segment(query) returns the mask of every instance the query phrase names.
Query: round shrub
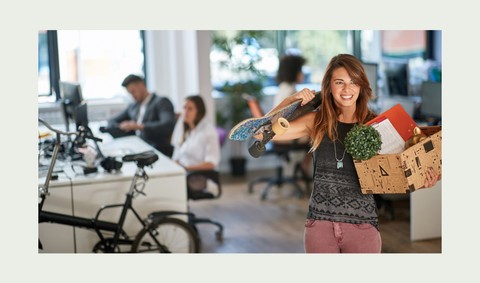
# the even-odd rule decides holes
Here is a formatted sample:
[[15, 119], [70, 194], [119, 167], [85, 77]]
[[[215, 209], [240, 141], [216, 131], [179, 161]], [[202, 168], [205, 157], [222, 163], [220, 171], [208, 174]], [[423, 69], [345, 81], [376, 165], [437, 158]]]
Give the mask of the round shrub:
[[380, 134], [376, 129], [369, 125], [357, 124], [347, 133], [345, 140], [345, 147], [347, 152], [352, 155], [353, 159], [360, 160], [367, 160], [376, 155], [379, 151], [382, 143]]

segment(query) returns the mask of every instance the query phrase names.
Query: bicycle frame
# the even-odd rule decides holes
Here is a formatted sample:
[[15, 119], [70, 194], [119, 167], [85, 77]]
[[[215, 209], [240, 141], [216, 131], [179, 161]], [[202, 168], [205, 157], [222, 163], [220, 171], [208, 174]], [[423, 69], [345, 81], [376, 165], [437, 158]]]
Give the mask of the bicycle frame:
[[[47, 222], [65, 225], [75, 227], [94, 230], [100, 240], [94, 247], [92, 251], [115, 252], [120, 251], [120, 245], [124, 244], [129, 245], [133, 245], [137, 237], [141, 234], [145, 232], [152, 236], [153, 240], [159, 248], [159, 252], [170, 252], [169, 248], [155, 238], [155, 229], [160, 223], [173, 222], [169, 218], [174, 215], [185, 215], [189, 218], [190, 212], [166, 211], [158, 211], [152, 212], [143, 220], [132, 205], [134, 197], [138, 194], [146, 195], [143, 191], [149, 178], [144, 169], [145, 166], [149, 166], [159, 158], [154, 152], [148, 152], [124, 156], [123, 161], [136, 161], [137, 168], [130, 185], [124, 203], [102, 206], [97, 212], [94, 218], [86, 218], [43, 210], [44, 205], [53, 173], [55, 164], [60, 148], [60, 138], [61, 134], [68, 135], [77, 135], [80, 133], [74, 132], [63, 132], [52, 128], [42, 120], [38, 119], [43, 123], [51, 130], [58, 134], [44, 185], [39, 186], [39, 196], [41, 200], [39, 201], [38, 222], [43, 223]], [[131, 211], [135, 217], [142, 225], [140, 232], [131, 239], [124, 230], [124, 226], [128, 211]], [[120, 216], [118, 222], [106, 221], [99, 220], [100, 216], [106, 209], [116, 208], [121, 207]], [[195, 250], [198, 251], [198, 235], [186, 221], [184, 224], [177, 223], [177, 225], [189, 227], [183, 227], [195, 240]], [[92, 136], [88, 136], [88, 132], [83, 132], [82, 138], [89, 138], [98, 141], [102, 141]], [[113, 236], [106, 238], [102, 232], [113, 232]], [[43, 248], [39, 238], [39, 249]]]
[[[104, 247], [106, 252], [114, 252], [119, 244], [131, 244], [132, 242], [126, 233], [123, 229], [127, 214], [129, 210], [132, 211], [136, 219], [145, 227], [147, 225], [132, 205], [133, 199], [135, 196], [135, 192], [138, 192], [137, 185], [139, 178], [143, 178], [144, 182], [148, 180], [148, 176], [143, 168], [138, 167], [134, 176], [128, 192], [127, 191], [125, 202], [122, 204], [107, 205], [100, 208], [94, 218], [86, 218], [65, 214], [47, 211], [39, 210], [39, 223], [43, 223], [47, 222], [66, 225], [74, 227], [90, 229], [94, 230], [102, 243], [105, 243]], [[107, 209], [115, 208], [118, 207], [122, 207], [119, 220], [117, 223], [109, 221], [98, 220], [102, 212]], [[108, 242], [102, 231], [114, 232], [111, 242]]]

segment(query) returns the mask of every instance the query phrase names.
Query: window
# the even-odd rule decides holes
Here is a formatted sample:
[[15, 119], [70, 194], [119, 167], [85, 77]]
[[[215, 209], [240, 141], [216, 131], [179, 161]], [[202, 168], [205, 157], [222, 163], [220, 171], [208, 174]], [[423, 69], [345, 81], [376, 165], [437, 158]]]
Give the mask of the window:
[[[133, 73], [145, 76], [145, 68], [144, 48], [142, 32], [137, 30], [127, 31], [105, 31], [101, 30], [87, 31], [60, 30], [55, 32], [58, 44], [55, 55], [58, 56], [59, 76], [61, 81], [77, 83], [81, 84], [83, 97], [88, 100], [97, 99], [105, 99], [122, 96], [127, 98], [127, 93], [121, 85], [122, 80], [129, 74]], [[48, 50], [45, 46], [46, 36], [43, 31], [39, 31], [39, 60], [38, 64], [39, 74], [39, 95], [46, 91], [48, 95], [52, 82], [48, 74], [49, 70], [47, 62], [53, 59], [48, 57]]]
[[50, 95], [52, 87], [50, 83], [50, 76], [49, 55], [48, 42], [47, 31], [39, 31], [38, 36], [38, 95], [43, 96]]
[[362, 62], [377, 63], [381, 62], [381, 46], [380, 41], [381, 35], [380, 31], [376, 30], [362, 30], [360, 37], [361, 58]]
[[230, 31], [220, 30], [218, 31], [212, 31], [214, 44], [213, 45], [210, 54], [212, 85], [217, 89], [224, 85], [227, 82], [234, 83], [251, 79], [256, 79], [255, 75], [274, 75], [278, 66], [278, 52], [275, 46], [275, 31]]
[[321, 84], [325, 68], [332, 57], [341, 53], [352, 53], [352, 49], [351, 36], [349, 31], [341, 30], [322, 31], [310, 30], [294, 30], [292, 31], [287, 31], [284, 41], [286, 53], [296, 52], [305, 57], [307, 61], [304, 67], [305, 79], [305, 83]]
[[[216, 89], [227, 82], [234, 82], [243, 80], [248, 78], [242, 77], [240, 72], [233, 71], [232, 63], [237, 61], [242, 62], [247, 66], [249, 61], [255, 61], [255, 67], [265, 75], [264, 86], [264, 92], [267, 94], [276, 92], [276, 74], [279, 64], [279, 57], [284, 54], [299, 54], [305, 57], [307, 61], [304, 67], [305, 79], [305, 84], [321, 84], [324, 69], [331, 58], [340, 53], [352, 53], [352, 37], [350, 31], [337, 30], [327, 31], [303, 30], [289, 30], [287, 31], [277, 30], [255, 31], [213, 31], [214, 45], [210, 54], [212, 83]], [[239, 35], [249, 37], [256, 42], [241, 46], [245, 41], [238, 40], [235, 46], [227, 46], [218, 40], [223, 37], [232, 38]]]

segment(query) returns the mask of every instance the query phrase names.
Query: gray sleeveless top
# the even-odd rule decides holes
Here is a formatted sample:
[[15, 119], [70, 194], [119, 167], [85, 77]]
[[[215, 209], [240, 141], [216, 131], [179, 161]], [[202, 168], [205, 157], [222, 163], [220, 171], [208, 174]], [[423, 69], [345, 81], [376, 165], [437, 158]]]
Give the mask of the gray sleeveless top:
[[[344, 222], [358, 224], [365, 223], [369, 223], [373, 225], [378, 229], [378, 219], [376, 211], [376, 204], [373, 195], [368, 195], [362, 194], [358, 178], [351, 155], [346, 152], [343, 161], [343, 168], [337, 169], [337, 162], [335, 155], [334, 143], [325, 135], [320, 145], [314, 153], [314, 187], [311, 195], [307, 217], [308, 219], [325, 220], [337, 222]], [[343, 142], [347, 133], [355, 124], [337, 123], [338, 138], [335, 142], [337, 155], [337, 159], [341, 159], [345, 148]]]

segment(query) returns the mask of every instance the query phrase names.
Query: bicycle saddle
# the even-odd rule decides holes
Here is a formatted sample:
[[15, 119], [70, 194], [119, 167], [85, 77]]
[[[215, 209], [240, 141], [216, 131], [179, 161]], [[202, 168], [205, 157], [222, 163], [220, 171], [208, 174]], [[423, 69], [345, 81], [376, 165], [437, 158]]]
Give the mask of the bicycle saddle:
[[132, 161], [136, 162], [139, 167], [142, 167], [147, 166], [152, 164], [159, 159], [158, 155], [153, 151], [149, 150], [151, 151], [147, 151], [139, 153], [126, 155], [121, 159], [125, 162], [129, 162]]

